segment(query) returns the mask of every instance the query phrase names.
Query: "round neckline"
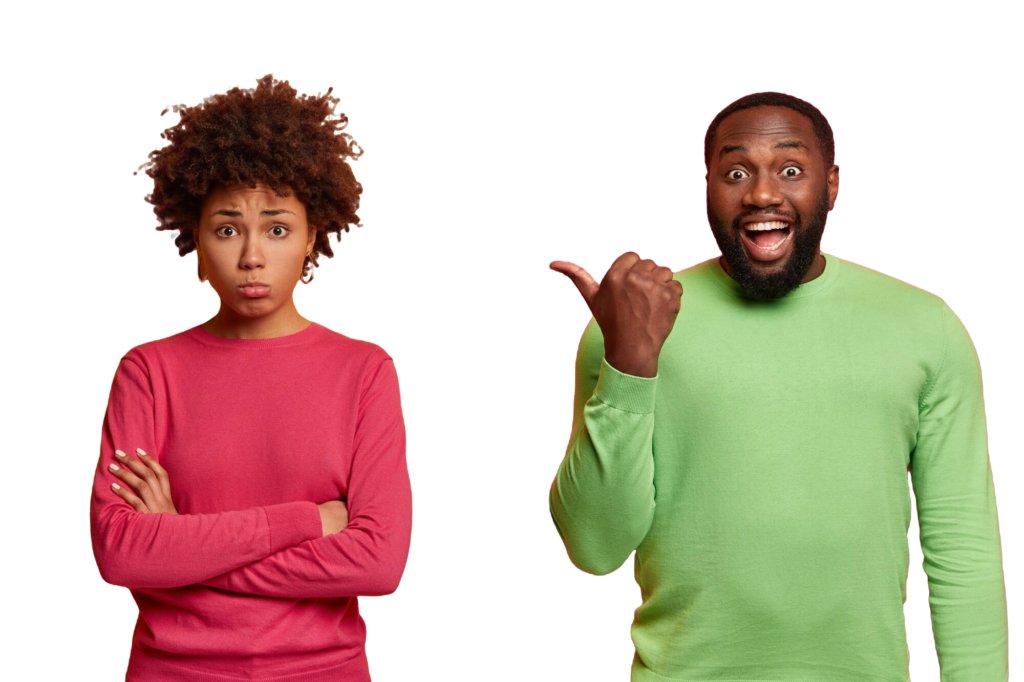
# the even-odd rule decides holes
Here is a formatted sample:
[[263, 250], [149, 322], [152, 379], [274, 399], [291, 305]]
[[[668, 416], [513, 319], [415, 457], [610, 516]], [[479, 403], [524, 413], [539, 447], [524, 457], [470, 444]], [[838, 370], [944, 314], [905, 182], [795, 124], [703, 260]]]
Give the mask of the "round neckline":
[[255, 348], [272, 348], [292, 345], [304, 342], [315, 334], [318, 328], [323, 326], [312, 319], [304, 329], [284, 336], [274, 336], [264, 339], [227, 339], [204, 329], [202, 323], [190, 328], [194, 338], [201, 343], [214, 346], [239, 346]]
[[[835, 284], [840, 272], [840, 258], [822, 249], [820, 253], [825, 260], [825, 269], [810, 282], [806, 282], [778, 300], [782, 301], [810, 296], [821, 293]], [[714, 262], [709, 270], [712, 275], [712, 279], [721, 286], [736, 295], [740, 295], [739, 285], [731, 277], [722, 265], [722, 255], [712, 258]]]

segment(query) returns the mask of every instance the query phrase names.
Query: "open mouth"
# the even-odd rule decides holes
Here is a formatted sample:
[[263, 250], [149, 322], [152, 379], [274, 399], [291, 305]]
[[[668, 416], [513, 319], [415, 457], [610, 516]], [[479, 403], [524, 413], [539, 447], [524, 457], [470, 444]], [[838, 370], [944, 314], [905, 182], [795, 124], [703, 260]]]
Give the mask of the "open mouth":
[[776, 251], [789, 240], [791, 233], [790, 223], [779, 221], [749, 223], [741, 229], [747, 242], [762, 252], [769, 253]]

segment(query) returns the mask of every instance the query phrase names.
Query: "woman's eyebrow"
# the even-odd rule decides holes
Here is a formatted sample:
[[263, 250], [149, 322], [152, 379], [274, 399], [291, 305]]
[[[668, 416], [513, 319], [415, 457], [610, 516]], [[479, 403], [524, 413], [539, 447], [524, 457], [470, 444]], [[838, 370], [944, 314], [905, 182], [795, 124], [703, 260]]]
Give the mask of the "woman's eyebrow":
[[[209, 214], [212, 216], [223, 215], [230, 217], [242, 217], [242, 211], [222, 209]], [[260, 216], [276, 216], [285, 213], [295, 215], [292, 211], [285, 209], [271, 209], [267, 210], [261, 211]]]

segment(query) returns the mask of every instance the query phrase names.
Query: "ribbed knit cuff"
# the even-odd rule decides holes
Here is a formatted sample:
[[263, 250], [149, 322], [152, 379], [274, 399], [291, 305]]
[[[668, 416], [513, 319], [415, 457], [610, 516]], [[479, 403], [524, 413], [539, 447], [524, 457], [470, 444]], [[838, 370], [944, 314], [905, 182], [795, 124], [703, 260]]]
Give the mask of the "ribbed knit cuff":
[[316, 539], [322, 537], [323, 529], [319, 510], [316, 504], [310, 501], [296, 501], [272, 505], [263, 507], [269, 523], [270, 535], [271, 553], [296, 545], [303, 541]]
[[657, 376], [649, 378], [626, 374], [618, 371], [602, 358], [600, 371], [594, 395], [603, 403], [623, 411], [644, 414], [654, 411]]

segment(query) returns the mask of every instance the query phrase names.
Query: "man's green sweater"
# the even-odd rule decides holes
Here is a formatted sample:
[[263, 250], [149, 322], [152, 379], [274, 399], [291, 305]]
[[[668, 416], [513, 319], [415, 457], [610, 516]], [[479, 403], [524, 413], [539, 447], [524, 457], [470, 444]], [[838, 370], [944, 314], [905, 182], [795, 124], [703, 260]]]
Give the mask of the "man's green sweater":
[[633, 621], [633, 681], [898, 682], [909, 680], [909, 657], [903, 611], [909, 556], [907, 536], [911, 516], [908, 471], [914, 488], [935, 641], [944, 682], [1003, 682], [1008, 676], [1007, 616], [995, 495], [988, 455], [981, 373], [976, 351], [963, 324], [940, 297], [859, 265], [827, 254], [824, 273], [774, 302], [743, 299], [736, 283], [714, 258], [675, 274], [684, 287], [680, 313], [660, 355], [657, 378], [621, 374], [604, 360], [602, 332], [592, 318], [578, 350], [573, 435], [550, 492], [551, 514], [574, 565], [599, 575], [616, 570], [636, 549], [634, 569], [643, 599]]

